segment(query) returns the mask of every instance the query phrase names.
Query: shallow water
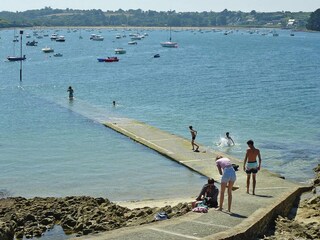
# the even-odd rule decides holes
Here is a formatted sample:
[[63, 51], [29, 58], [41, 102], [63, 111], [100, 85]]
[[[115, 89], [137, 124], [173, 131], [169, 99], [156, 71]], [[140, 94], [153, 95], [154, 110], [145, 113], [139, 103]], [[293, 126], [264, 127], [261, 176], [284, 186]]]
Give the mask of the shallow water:
[[[320, 34], [297, 32], [293, 38], [288, 31], [279, 31], [280, 36], [249, 34], [245, 31], [235, 31], [227, 36], [220, 32], [179, 31], [173, 33], [173, 39], [179, 43], [179, 47], [175, 49], [162, 48], [158, 42], [167, 40], [168, 31], [148, 31], [149, 36], [135, 45], [128, 45], [130, 31], [122, 32], [128, 37], [116, 40], [117, 31], [102, 29], [100, 34], [106, 38], [103, 42], [89, 41], [90, 34], [98, 31], [82, 31], [83, 40], [79, 40], [79, 32], [69, 32], [65, 29], [58, 32], [66, 37], [66, 43], [53, 42], [47, 37], [39, 40], [38, 47], [22, 47], [28, 59], [23, 62], [23, 82], [19, 83], [19, 63], [5, 61], [6, 56], [13, 54], [13, 30], [1, 30], [0, 35], [0, 93], [1, 130], [0, 141], [0, 189], [16, 197], [86, 195], [107, 197], [113, 200], [128, 200], [188, 196], [196, 195], [206, 179], [142, 146], [102, 126], [99, 122], [112, 117], [124, 117], [133, 118], [189, 139], [188, 125], [193, 125], [198, 132], [197, 141], [209, 148], [226, 152], [242, 160], [246, 149], [246, 141], [251, 138], [262, 152], [263, 166], [292, 180], [305, 182], [313, 177], [312, 168], [319, 163], [320, 141], [320, 83], [318, 66], [320, 62]], [[128, 53], [119, 56], [120, 61], [116, 63], [99, 63], [96, 58], [113, 56], [115, 47], [124, 47]], [[227, 130], [237, 144], [232, 148], [219, 143]], [[64, 55], [58, 58], [40, 51], [45, 45]], [[75, 89], [75, 99], [70, 103], [67, 98], [67, 89], [70, 84]], [[160, 53], [161, 58], [152, 58], [155, 53]], [[14, 50], [19, 55], [19, 43]], [[117, 107], [112, 106], [113, 99], [117, 102]], [[47, 29], [49, 36], [54, 29]]]

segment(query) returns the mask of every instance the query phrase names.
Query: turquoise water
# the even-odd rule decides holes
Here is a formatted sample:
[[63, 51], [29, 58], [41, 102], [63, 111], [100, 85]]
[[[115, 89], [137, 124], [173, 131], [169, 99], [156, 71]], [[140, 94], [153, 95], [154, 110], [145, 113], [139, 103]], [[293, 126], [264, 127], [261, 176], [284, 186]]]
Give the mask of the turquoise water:
[[[1, 114], [0, 157], [0, 189], [15, 197], [85, 195], [108, 197], [112, 200], [129, 200], [196, 195], [204, 182], [204, 178], [142, 146], [102, 126], [99, 122], [114, 117], [124, 117], [133, 118], [170, 132], [189, 138], [188, 126], [192, 124], [198, 132], [198, 142], [209, 148], [219, 150], [243, 160], [247, 139], [253, 139], [262, 152], [263, 167], [296, 181], [303, 182], [309, 181], [313, 176], [312, 168], [319, 163], [320, 143], [320, 69], [320, 33], [296, 32], [293, 38], [288, 31], [279, 31], [279, 36], [251, 34], [244, 30], [225, 35], [221, 32], [178, 31], [173, 33], [173, 40], [179, 42], [179, 47], [174, 49], [162, 48], [159, 43], [168, 39], [168, 31], [144, 30], [149, 35], [135, 45], [128, 45], [130, 31], [104, 29], [89, 31], [81, 30], [83, 39], [79, 40], [79, 33], [63, 29], [58, 33], [66, 37], [66, 43], [53, 42], [47, 37], [38, 40], [38, 47], [27, 47], [23, 38], [23, 51], [27, 58], [23, 63], [23, 83], [19, 83], [20, 64], [6, 61], [7, 56], [20, 51], [20, 44], [12, 44], [13, 30], [1, 30], [0, 35], [0, 110]], [[121, 59], [116, 63], [99, 63], [96, 58], [113, 56], [116, 47], [126, 48], [127, 54], [117, 56]], [[227, 130], [236, 142], [234, 148], [218, 145]], [[64, 57], [55, 57], [40, 50], [46, 46], [54, 48], [56, 53], [61, 52]], [[70, 103], [67, 98], [67, 89], [70, 84], [75, 89], [75, 100]], [[104, 35], [105, 40], [101, 42], [90, 41], [89, 36], [93, 33]], [[114, 37], [120, 32], [128, 37], [120, 39]], [[161, 58], [152, 58], [155, 53], [160, 53]], [[43, 30], [50, 35], [54, 29]], [[114, 99], [117, 103], [116, 107], [111, 106]], [[32, 34], [32, 30], [24, 30]]]

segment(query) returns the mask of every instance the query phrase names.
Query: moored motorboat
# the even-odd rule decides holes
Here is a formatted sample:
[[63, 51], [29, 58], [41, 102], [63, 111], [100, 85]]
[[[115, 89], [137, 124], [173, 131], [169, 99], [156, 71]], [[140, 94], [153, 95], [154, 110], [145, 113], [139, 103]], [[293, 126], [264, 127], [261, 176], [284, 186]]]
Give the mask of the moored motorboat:
[[178, 47], [178, 43], [177, 42], [165, 41], [167, 42], [162, 42], [160, 43], [162, 47], [173, 48], [177, 48]]
[[42, 48], [42, 51], [45, 53], [49, 53], [54, 52], [54, 49], [49, 47], [44, 47], [46, 48]]
[[274, 30], [272, 33], [272, 34], [274, 37], [278, 37], [280, 35]]
[[119, 58], [115, 57], [109, 57], [105, 58], [98, 58], [97, 60], [100, 62], [118, 62], [119, 60]]
[[65, 42], [65, 37], [63, 36], [59, 36], [56, 38], [56, 42]]
[[50, 39], [54, 41], [58, 38], [58, 34], [54, 33], [50, 36]]
[[132, 41], [137, 40], [141, 40], [142, 38], [142, 37], [138, 35], [136, 36], [131, 37], [131, 39]]
[[116, 48], [115, 51], [116, 54], [125, 54], [126, 52], [126, 50], [122, 48]]
[[62, 57], [64, 55], [60, 53], [56, 53], [52, 56], [57, 57]]
[[9, 56], [7, 58], [8, 61], [22, 61], [26, 60], [26, 58], [24, 54], [23, 57]]
[[137, 45], [137, 42], [135, 41], [131, 41], [127, 43], [130, 45]]
[[104, 39], [105, 38], [100, 35], [92, 34], [91, 33], [90, 40], [97, 41], [103, 41]]
[[32, 41], [28, 41], [26, 44], [26, 46], [37, 46], [38, 42], [34, 40]]

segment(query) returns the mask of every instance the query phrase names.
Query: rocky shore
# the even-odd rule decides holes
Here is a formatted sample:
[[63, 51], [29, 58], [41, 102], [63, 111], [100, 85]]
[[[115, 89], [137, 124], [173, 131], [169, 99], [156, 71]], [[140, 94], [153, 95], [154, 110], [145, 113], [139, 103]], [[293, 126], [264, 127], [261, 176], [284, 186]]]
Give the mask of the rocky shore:
[[293, 240], [316, 239], [320, 239], [320, 192], [319, 194], [320, 186], [320, 163], [314, 170], [316, 174], [313, 184], [314, 187], [312, 192], [301, 196], [303, 200], [301, 200], [297, 209], [292, 209], [295, 210], [292, 215], [284, 218], [280, 217], [276, 220], [276, 224], [274, 229], [269, 232], [270, 236], [267, 236], [263, 239], [268, 240]]
[[[173, 218], [181, 216], [192, 210], [189, 203], [179, 203], [179, 200], [165, 202], [166, 206], [160, 208], [154, 200], [139, 202], [114, 203], [104, 198], [97, 198], [80, 196], [78, 197], [52, 198], [41, 198], [37, 197], [30, 199], [19, 197], [9, 197], [0, 199], [0, 240], [8, 240], [37, 237], [42, 236], [46, 231], [51, 229], [56, 225], [60, 225], [67, 234], [75, 234], [79, 236], [122, 228], [122, 227], [135, 226], [150, 223], [155, 221], [155, 215], [160, 212], [166, 212], [169, 218]], [[293, 209], [291, 216], [285, 217], [278, 217], [275, 227], [263, 238], [265, 240], [292, 239], [320, 239], [320, 163], [315, 169], [316, 175], [313, 184], [313, 191], [302, 195], [299, 205], [296, 209]], [[143, 207], [145, 204], [154, 207]]]
[[56, 224], [61, 225], [64, 231], [68, 234], [74, 233], [78, 236], [112, 230], [123, 227], [139, 225], [156, 221], [154, 216], [159, 212], [166, 212], [169, 218], [177, 217], [185, 214], [191, 210], [191, 206], [186, 203], [180, 203], [175, 206], [166, 206], [161, 208], [155, 207], [151, 208], [147, 207], [131, 209], [115, 204], [104, 198], [80, 197], [52, 198], [37, 198], [28, 199], [20, 197], [0, 199], [0, 239], [3, 240], [21, 239], [24, 237], [29, 238], [42, 236], [45, 231], [53, 228]]

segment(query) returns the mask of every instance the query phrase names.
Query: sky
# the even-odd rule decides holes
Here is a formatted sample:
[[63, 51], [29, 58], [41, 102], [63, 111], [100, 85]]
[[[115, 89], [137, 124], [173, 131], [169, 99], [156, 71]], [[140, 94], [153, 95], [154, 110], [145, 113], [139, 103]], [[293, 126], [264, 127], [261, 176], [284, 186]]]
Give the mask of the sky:
[[68, 8], [85, 10], [94, 9], [100, 9], [104, 11], [109, 10], [116, 10], [121, 9], [125, 10], [132, 9], [163, 11], [175, 10], [177, 12], [198, 12], [209, 11], [220, 12], [227, 8], [230, 11], [238, 11], [249, 12], [252, 10], [259, 12], [264, 12], [287, 11], [296, 12], [301, 11], [308, 12], [312, 12], [319, 8], [320, 8], [320, 0], [10, 0], [1, 0], [0, 7], [0, 11], [22, 11], [42, 8], [47, 7], [62, 9]]

